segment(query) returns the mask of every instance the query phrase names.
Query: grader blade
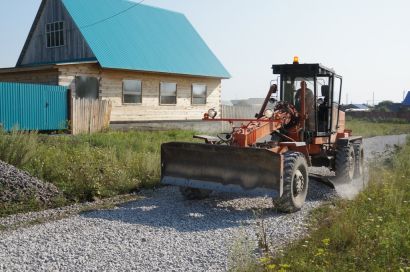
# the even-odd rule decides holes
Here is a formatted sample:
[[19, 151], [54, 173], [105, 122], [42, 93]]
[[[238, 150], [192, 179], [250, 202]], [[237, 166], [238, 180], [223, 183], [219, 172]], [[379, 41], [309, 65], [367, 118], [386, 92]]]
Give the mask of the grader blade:
[[232, 147], [233, 146], [190, 143], [171, 142], [161, 145], [161, 183], [194, 188], [228, 192], [238, 192], [245, 191], [251, 194], [262, 195], [269, 195], [275, 197], [282, 195], [282, 156], [265, 149]]

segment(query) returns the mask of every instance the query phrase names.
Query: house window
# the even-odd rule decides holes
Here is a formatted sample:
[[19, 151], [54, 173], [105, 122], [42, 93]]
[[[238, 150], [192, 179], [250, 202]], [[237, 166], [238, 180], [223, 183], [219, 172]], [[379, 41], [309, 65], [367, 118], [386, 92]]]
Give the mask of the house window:
[[192, 84], [192, 104], [199, 105], [201, 105], [206, 104], [207, 90], [207, 86], [204, 84]]
[[83, 98], [98, 99], [99, 97], [99, 79], [95, 77], [81, 76], [76, 76], [75, 81], [75, 89], [76, 97], [79, 98]]
[[165, 105], [169, 105], [176, 104], [177, 100], [177, 84], [175, 83], [171, 83], [161, 82], [160, 85], [160, 104]]
[[64, 46], [65, 45], [64, 34], [64, 22], [60, 21], [59, 22], [55, 22], [46, 24], [46, 40], [47, 48], [51, 48]]
[[140, 80], [124, 80], [123, 83], [123, 103], [126, 104], [135, 104], [142, 103], [142, 84]]

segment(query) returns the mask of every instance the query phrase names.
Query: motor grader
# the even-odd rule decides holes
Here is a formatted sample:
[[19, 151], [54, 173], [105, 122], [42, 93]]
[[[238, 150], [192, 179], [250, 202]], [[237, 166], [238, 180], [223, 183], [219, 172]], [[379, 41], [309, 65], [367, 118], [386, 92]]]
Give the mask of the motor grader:
[[233, 192], [245, 192], [273, 197], [275, 206], [281, 212], [293, 212], [299, 210], [305, 202], [309, 181], [309, 167], [326, 167], [335, 172], [334, 182], [349, 182], [363, 173], [363, 149], [361, 136], [352, 136], [352, 131], [345, 129], [345, 113], [339, 109], [342, 87], [342, 77], [336, 74], [333, 70], [319, 64], [299, 64], [298, 58], [295, 57], [293, 64], [272, 65], [273, 73], [279, 77], [272, 84], [261, 108], [254, 118], [244, 119], [216, 118], [217, 112], [213, 108], [204, 114], [203, 122], [228, 122], [232, 124], [232, 131], [214, 136], [198, 135], [194, 138], [203, 139], [204, 143], [172, 142], [161, 145], [161, 183], [179, 186], [182, 194], [188, 199], [201, 199], [207, 197], [212, 191]]

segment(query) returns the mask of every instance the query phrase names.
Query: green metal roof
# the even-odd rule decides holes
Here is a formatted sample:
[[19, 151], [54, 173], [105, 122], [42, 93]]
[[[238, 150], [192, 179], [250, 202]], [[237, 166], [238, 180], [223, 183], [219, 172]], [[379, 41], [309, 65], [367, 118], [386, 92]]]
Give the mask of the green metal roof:
[[102, 67], [107, 68], [146, 71], [205, 76], [223, 78], [229, 78], [230, 75], [183, 14], [145, 5], [138, 5], [134, 2], [123, 0], [62, 0], [67, 10], [72, 17]]

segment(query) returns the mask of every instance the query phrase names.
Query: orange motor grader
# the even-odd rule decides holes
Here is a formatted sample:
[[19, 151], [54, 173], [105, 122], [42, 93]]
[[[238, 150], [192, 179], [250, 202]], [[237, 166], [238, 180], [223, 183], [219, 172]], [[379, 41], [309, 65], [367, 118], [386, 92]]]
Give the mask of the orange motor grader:
[[[232, 119], [216, 118], [217, 112], [213, 108], [204, 114], [203, 121], [208, 122], [223, 121], [232, 123], [232, 131], [214, 136], [199, 135], [194, 138], [204, 139], [204, 143], [171, 142], [161, 145], [161, 183], [179, 186], [182, 194], [188, 199], [199, 199], [207, 197], [212, 191], [236, 192], [243, 191], [255, 194], [272, 196], [277, 209], [284, 212], [295, 212], [303, 206], [307, 194], [309, 179], [309, 166], [324, 166], [335, 172], [335, 180], [347, 182], [363, 174], [363, 149], [361, 136], [353, 136], [350, 130], [345, 129], [345, 113], [339, 109], [342, 87], [342, 78], [332, 70], [319, 64], [299, 64], [297, 57], [292, 64], [272, 65], [273, 73], [279, 77], [271, 86], [262, 107], [253, 119]], [[238, 122], [242, 125], [235, 126]]]

